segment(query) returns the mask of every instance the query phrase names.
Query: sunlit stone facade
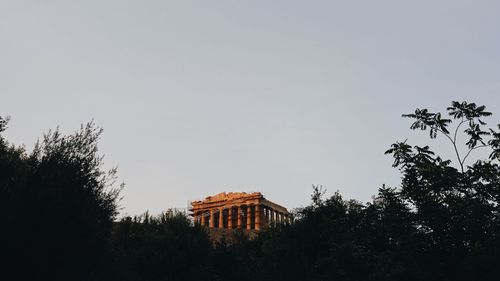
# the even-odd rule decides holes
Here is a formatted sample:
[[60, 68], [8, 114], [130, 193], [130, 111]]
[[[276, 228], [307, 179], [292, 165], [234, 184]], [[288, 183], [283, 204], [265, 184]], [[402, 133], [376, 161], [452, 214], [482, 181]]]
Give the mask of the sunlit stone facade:
[[258, 231], [269, 226], [274, 224], [289, 223], [291, 219], [290, 213], [283, 207], [266, 199], [260, 192], [249, 193], [241, 192], [224, 192], [216, 195], [207, 197], [201, 201], [195, 201], [191, 203], [191, 209], [194, 222], [213, 229], [239, 229], [254, 230]]

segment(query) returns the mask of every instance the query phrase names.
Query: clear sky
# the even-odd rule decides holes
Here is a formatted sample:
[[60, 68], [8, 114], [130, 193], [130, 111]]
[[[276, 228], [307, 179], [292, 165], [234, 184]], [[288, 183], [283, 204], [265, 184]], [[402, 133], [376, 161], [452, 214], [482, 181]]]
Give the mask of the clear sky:
[[491, 125], [500, 123], [500, 1], [459, 0], [405, 1], [185, 1], [6, 1], [0, 0], [0, 116], [11, 116], [10, 127], [4, 136], [10, 141], [30, 147], [44, 132], [59, 125], [67, 134], [92, 119], [105, 130], [100, 147], [108, 167], [119, 165], [119, 179], [125, 182], [123, 213], [138, 214], [146, 210], [156, 213], [170, 207], [185, 207], [187, 202], [223, 191], [262, 191], [269, 199], [290, 208], [308, 204], [312, 184], [323, 184], [331, 195], [337, 189], [346, 197], [368, 202], [382, 184], [397, 186], [401, 175], [391, 167], [392, 159], [382, 153], [395, 141], [407, 139], [414, 144], [427, 144], [452, 156], [443, 139], [428, 141], [425, 133], [409, 132], [409, 121], [399, 117], [417, 107], [444, 108], [453, 100], [467, 100], [487, 105], [496, 115], [489, 119]]

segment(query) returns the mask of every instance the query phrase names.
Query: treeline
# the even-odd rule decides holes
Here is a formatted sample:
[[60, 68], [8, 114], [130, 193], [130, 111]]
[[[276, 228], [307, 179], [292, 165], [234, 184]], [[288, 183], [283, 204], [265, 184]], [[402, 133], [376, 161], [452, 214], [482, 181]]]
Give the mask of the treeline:
[[[294, 224], [273, 227], [263, 232], [254, 240], [248, 240], [242, 235], [230, 244], [224, 242], [212, 243], [203, 228], [193, 225], [183, 214], [170, 212], [154, 216], [148, 214], [116, 220], [120, 186], [115, 184], [115, 171], [102, 171], [102, 158], [96, 149], [101, 131], [91, 123], [72, 135], [62, 137], [57, 131], [48, 133], [31, 153], [10, 144], [0, 136], [0, 214], [3, 218], [0, 234], [3, 274], [15, 277], [7, 280], [159, 280], [433, 280], [499, 280], [500, 259], [500, 134], [497, 129], [487, 129], [484, 119], [491, 115], [483, 106], [465, 102], [454, 102], [447, 109], [450, 119], [422, 108], [403, 116], [413, 119], [411, 129], [427, 130], [432, 138], [440, 137], [448, 142], [457, 159], [446, 160], [437, 155], [427, 146], [411, 146], [406, 141], [394, 143], [386, 153], [394, 156], [394, 166], [401, 170], [402, 180], [400, 187], [381, 187], [370, 203], [344, 199], [337, 193], [325, 199], [323, 187], [313, 186], [310, 206], [296, 210]], [[472, 161], [475, 150], [488, 150], [488, 159]], [[0, 133], [7, 127], [7, 120], [0, 118]], [[465, 146], [459, 146], [465, 135]]]

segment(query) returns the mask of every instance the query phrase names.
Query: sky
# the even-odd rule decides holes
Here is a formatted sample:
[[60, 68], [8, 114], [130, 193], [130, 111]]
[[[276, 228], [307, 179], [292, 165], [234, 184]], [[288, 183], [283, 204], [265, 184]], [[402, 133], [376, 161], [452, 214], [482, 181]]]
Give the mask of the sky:
[[261, 191], [268, 199], [291, 209], [310, 203], [311, 185], [318, 184], [327, 189], [327, 196], [338, 190], [345, 197], [368, 202], [383, 184], [395, 187], [400, 183], [401, 172], [391, 167], [392, 159], [383, 153], [393, 142], [407, 139], [410, 144], [427, 144], [444, 156], [453, 157], [453, 150], [444, 138], [429, 140], [426, 133], [409, 131], [410, 121], [400, 117], [418, 107], [442, 111], [454, 100], [465, 100], [485, 105], [495, 114], [487, 120], [491, 126], [500, 123], [500, 1], [425, 0], [413, 1], [292, 1], [125, 1], [8, 1], [0, 0], [0, 116], [11, 116], [9, 129], [3, 134], [10, 142], [30, 148], [45, 132], [58, 126], [63, 133], [72, 133], [83, 123], [93, 120], [105, 129], [99, 145], [107, 168], [118, 166], [119, 180], [125, 182], [120, 214], [158, 213], [169, 208], [185, 208], [189, 202], [224, 191]]

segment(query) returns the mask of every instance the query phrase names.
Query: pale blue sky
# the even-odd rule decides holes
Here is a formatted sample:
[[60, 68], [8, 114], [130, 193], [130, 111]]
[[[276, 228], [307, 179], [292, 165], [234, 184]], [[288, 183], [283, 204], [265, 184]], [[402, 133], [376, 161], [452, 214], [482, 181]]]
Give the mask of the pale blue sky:
[[10, 129], [4, 134], [10, 141], [30, 147], [44, 132], [59, 125], [63, 132], [71, 132], [92, 118], [105, 129], [100, 146], [108, 166], [119, 165], [119, 178], [126, 183], [122, 201], [123, 213], [136, 214], [149, 210], [156, 213], [169, 207], [185, 207], [188, 202], [222, 191], [261, 191], [270, 199], [290, 208], [308, 204], [312, 184], [323, 184], [331, 193], [337, 189], [347, 197], [367, 202], [382, 184], [398, 185], [400, 174], [391, 167], [392, 160], [382, 153], [395, 141], [407, 139], [416, 144], [429, 143], [438, 149], [451, 152], [442, 139], [427, 142], [426, 135], [408, 131], [409, 120], [400, 119], [400, 114], [411, 111], [416, 107], [445, 108], [451, 100], [467, 100], [485, 104], [495, 113], [489, 124], [500, 123], [500, 1], [400, 1], [51, 1], [0, 1], [0, 116], [11, 116]]

